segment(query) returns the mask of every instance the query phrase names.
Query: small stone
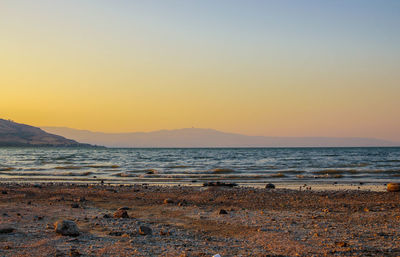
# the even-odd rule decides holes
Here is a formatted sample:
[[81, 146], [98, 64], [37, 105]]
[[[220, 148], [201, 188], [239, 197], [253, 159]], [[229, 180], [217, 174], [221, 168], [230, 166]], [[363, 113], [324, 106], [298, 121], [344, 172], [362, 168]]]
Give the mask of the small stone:
[[268, 189], [275, 189], [275, 185], [271, 183], [267, 183], [269, 184], [266, 184], [265, 188]]
[[79, 204], [75, 203], [72, 203], [71, 206], [71, 208], [79, 208], [80, 207]]
[[8, 234], [14, 232], [15, 229], [11, 227], [0, 227], [0, 234]]
[[127, 212], [128, 211], [122, 210], [118, 210], [114, 213], [113, 217], [114, 215], [114, 218], [129, 218], [129, 216]]
[[64, 236], [77, 236], [79, 235], [79, 231], [77, 226], [74, 221], [68, 220], [59, 220], [54, 224], [55, 228], [55, 232]]
[[346, 247], [349, 245], [345, 242], [341, 241], [342, 242], [335, 242], [335, 245], [339, 247]]
[[108, 219], [112, 217], [108, 214], [105, 214], [104, 213], [103, 218]]
[[146, 226], [140, 226], [139, 229], [139, 234], [144, 235], [151, 235], [152, 233], [152, 232], [151, 228], [150, 228]]
[[168, 198], [164, 200], [164, 204], [169, 204], [173, 203], [173, 200], [169, 198]]
[[118, 208], [118, 210], [126, 210], [124, 211], [130, 210], [130, 208], [125, 206], [123, 207]]
[[4, 190], [0, 192], [3, 194], [8, 194], [8, 192]]
[[112, 231], [108, 233], [110, 234], [108, 235], [115, 236], [121, 236], [123, 233], [119, 231]]
[[387, 186], [387, 191], [390, 192], [399, 192], [400, 190], [400, 183], [388, 183]]
[[228, 212], [226, 210], [222, 209], [220, 209], [219, 214], [222, 215], [228, 214]]
[[46, 227], [46, 229], [50, 229], [53, 230], [54, 228], [55, 227], [51, 224], [47, 224]]

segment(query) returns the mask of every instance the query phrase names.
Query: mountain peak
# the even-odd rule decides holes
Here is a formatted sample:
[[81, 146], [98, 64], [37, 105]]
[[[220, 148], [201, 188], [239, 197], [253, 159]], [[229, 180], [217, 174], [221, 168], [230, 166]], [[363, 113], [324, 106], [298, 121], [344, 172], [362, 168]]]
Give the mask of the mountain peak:
[[11, 120], [0, 119], [0, 146], [89, 146], [86, 144], [81, 144], [73, 140], [64, 138], [64, 137], [48, 133], [37, 127], [32, 126], [24, 124], [17, 123]]

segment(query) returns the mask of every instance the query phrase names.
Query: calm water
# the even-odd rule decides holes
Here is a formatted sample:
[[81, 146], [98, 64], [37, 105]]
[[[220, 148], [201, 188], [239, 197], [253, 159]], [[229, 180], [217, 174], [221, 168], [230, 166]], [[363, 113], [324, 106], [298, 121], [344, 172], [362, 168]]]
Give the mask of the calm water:
[[99, 182], [103, 179], [105, 183], [161, 183], [198, 184], [208, 181], [231, 181], [243, 184], [253, 184], [269, 182], [300, 183], [306, 182], [310, 183], [329, 182], [347, 183], [358, 182], [375, 182], [400, 181], [400, 148], [281, 148], [221, 149], [105, 149], [51, 148], [0, 148], [0, 181], [48, 181]]

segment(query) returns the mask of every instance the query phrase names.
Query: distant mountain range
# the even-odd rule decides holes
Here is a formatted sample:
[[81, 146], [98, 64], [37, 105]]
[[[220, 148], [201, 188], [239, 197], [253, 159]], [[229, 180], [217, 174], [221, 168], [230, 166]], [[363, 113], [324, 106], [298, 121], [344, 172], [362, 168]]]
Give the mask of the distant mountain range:
[[105, 146], [110, 147], [361, 147], [384, 146], [400, 146], [400, 143], [392, 142], [378, 139], [366, 138], [342, 138], [320, 137], [277, 137], [249, 136], [238, 134], [221, 132], [216, 130], [209, 129], [189, 128], [173, 130], [163, 130], [151, 132], [121, 133], [108, 133], [94, 132], [61, 127], [41, 127], [45, 131], [76, 140], [80, 142]]
[[90, 146], [88, 145], [79, 143], [73, 140], [67, 139], [61, 136], [56, 135], [48, 133], [44, 131], [39, 128], [23, 124], [16, 123], [12, 121], [8, 120], [0, 119], [0, 146], [64, 146], [73, 147]]

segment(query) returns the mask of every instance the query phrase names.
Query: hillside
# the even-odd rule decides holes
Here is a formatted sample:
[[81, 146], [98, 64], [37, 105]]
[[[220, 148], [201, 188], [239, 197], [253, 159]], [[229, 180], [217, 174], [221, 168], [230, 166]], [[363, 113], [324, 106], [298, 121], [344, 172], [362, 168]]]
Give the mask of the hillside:
[[378, 139], [364, 138], [342, 138], [320, 137], [275, 137], [253, 136], [221, 132], [216, 130], [208, 129], [191, 128], [172, 130], [163, 130], [151, 132], [121, 133], [107, 133], [95, 132], [58, 127], [42, 127], [45, 131], [67, 137], [82, 142], [110, 147], [358, 147], [381, 146], [399, 146], [399, 143], [392, 142]]
[[70, 147], [81, 146], [89, 146], [91, 145], [83, 144], [79, 143], [74, 140], [67, 139], [61, 136], [56, 135], [48, 133], [39, 128], [23, 124], [21, 124], [8, 120], [0, 119], [0, 146], [66, 146]]

